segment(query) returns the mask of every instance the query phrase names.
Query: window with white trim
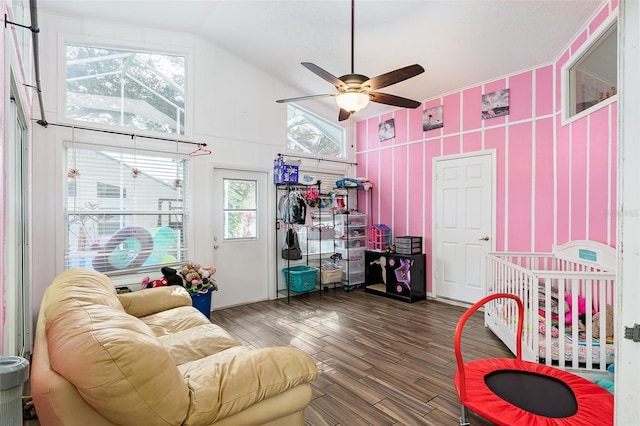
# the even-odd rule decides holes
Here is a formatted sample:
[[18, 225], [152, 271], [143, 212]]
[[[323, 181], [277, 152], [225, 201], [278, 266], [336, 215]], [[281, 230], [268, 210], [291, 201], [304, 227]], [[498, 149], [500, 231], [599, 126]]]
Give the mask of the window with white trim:
[[287, 120], [287, 149], [290, 151], [302, 152], [319, 156], [345, 158], [346, 156], [346, 138], [344, 128], [329, 121], [293, 105], [289, 104], [287, 111], [288, 115]]
[[188, 188], [187, 174], [188, 160], [180, 158], [157, 155], [142, 155], [133, 151], [107, 149], [69, 144], [66, 150], [67, 175], [66, 210], [67, 231], [65, 259], [65, 269], [76, 267], [85, 267], [110, 275], [133, 273], [150, 269], [158, 272], [160, 265], [174, 265], [188, 260], [189, 242], [186, 237], [187, 221], [186, 211]]
[[131, 128], [156, 132], [182, 135], [185, 134], [185, 118], [186, 56], [163, 53], [138, 51], [125, 48], [117, 48], [68, 42], [65, 46], [66, 68], [66, 91], [65, 118], [103, 125]]
[[225, 178], [223, 181], [223, 212], [224, 216], [223, 227], [224, 231], [223, 234], [225, 240], [256, 239], [258, 235], [257, 222], [258, 211], [257, 207], [258, 203], [257, 196], [258, 181], [252, 180], [230, 179]]

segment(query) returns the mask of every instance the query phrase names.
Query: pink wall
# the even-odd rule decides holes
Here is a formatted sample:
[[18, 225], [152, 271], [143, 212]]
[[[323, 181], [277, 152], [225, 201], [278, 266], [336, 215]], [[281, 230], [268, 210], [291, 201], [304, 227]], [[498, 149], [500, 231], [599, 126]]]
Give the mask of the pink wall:
[[[558, 52], [558, 61], [429, 100], [416, 110], [400, 110], [356, 123], [358, 176], [367, 177], [374, 183], [373, 204], [366, 207], [376, 223], [383, 223], [392, 228], [393, 237], [406, 234], [423, 237], [429, 272], [431, 267], [432, 247], [432, 162], [435, 157], [495, 149], [496, 155], [496, 214], [495, 249], [502, 251], [550, 251], [552, 245], [578, 239], [589, 239], [616, 246], [616, 216], [610, 213], [616, 209], [616, 101], [582, 118], [563, 126], [561, 120], [561, 67], [618, 4], [613, 2], [602, 9], [590, 24], [569, 43], [567, 52]], [[481, 95], [508, 88], [510, 92], [510, 109], [508, 115], [487, 120], [481, 120]], [[422, 110], [443, 104], [444, 128], [422, 132]], [[377, 136], [378, 122], [395, 118], [396, 139], [379, 142]], [[427, 288], [431, 291], [431, 273], [427, 273]]]

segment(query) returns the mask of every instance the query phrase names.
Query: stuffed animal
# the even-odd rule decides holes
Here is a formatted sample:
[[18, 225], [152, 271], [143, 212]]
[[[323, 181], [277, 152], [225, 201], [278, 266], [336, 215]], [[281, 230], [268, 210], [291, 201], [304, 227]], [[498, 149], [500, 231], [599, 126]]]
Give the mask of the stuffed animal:
[[193, 286], [202, 283], [202, 278], [198, 272], [199, 265], [189, 262], [183, 266], [182, 271], [182, 275], [185, 280], [187, 285], [191, 284]]
[[152, 281], [149, 277], [144, 277], [141, 282], [141, 286], [143, 289], [146, 288], [153, 288], [158, 287], [165, 286], [169, 285], [168, 280], [165, 278], [157, 279]]
[[169, 267], [162, 267], [161, 270], [163, 277], [159, 279], [151, 280], [148, 276], [143, 278], [141, 282], [141, 286], [144, 290], [144, 288], [153, 288], [163, 286], [177, 285], [184, 286], [184, 281], [182, 277], [178, 274], [177, 270]]
[[161, 270], [163, 276], [167, 281], [169, 285], [177, 285], [184, 286], [184, 282], [183, 278], [176, 269], [169, 267], [162, 267]]
[[[606, 324], [606, 337], [613, 337], [614, 333], [614, 318], [613, 307], [608, 304], [605, 306]], [[601, 336], [600, 329], [600, 317], [602, 310], [593, 316], [592, 323], [592, 331], [593, 337], [598, 338]]]
[[[572, 326], [572, 314], [575, 307], [571, 304], [573, 304], [573, 298], [571, 294], [565, 294], [565, 302], [569, 309], [565, 309], [566, 313], [565, 314], [565, 326]], [[586, 313], [586, 299], [582, 296], [577, 296], [577, 300], [578, 304], [577, 308], [578, 310], [578, 316], [584, 316]]]
[[198, 270], [199, 275], [204, 279], [207, 278], [207, 279], [211, 277], [216, 272], [217, 268], [212, 266], [207, 266], [209, 267], [200, 267]]

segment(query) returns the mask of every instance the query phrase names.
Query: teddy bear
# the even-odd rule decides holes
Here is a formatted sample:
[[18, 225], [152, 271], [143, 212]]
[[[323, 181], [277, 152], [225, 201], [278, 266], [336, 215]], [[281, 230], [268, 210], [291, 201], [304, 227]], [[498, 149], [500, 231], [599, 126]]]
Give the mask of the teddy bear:
[[[605, 318], [606, 324], [605, 337], [613, 337], [614, 331], [614, 319], [613, 306], [608, 304], [605, 307]], [[592, 332], [594, 338], [600, 338], [601, 335], [600, 330], [600, 321], [601, 311], [596, 313], [593, 317], [592, 322]]]
[[[613, 308], [610, 304], [605, 305], [606, 337], [613, 337], [614, 327], [614, 319]], [[597, 339], [601, 337], [600, 328], [600, 322], [601, 312], [598, 312], [592, 316], [592, 336]], [[586, 327], [582, 319], [579, 324], [579, 330], [583, 332], [586, 331]]]
[[201, 281], [201, 277], [199, 273], [198, 274], [199, 265], [195, 264], [191, 262], [187, 262], [182, 268], [181, 272], [183, 277], [186, 281], [188, 283], [195, 281]]

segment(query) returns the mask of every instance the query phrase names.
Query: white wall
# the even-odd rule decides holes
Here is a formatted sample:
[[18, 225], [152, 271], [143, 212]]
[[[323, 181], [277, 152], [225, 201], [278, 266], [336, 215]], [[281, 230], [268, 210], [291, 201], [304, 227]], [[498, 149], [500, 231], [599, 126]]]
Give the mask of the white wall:
[[[192, 228], [190, 237], [195, 243], [193, 254], [201, 264], [213, 264], [212, 242], [202, 237], [212, 235], [210, 215], [213, 172], [213, 167], [222, 167], [271, 172], [273, 158], [285, 150], [286, 106], [274, 100], [294, 92], [291, 88], [240, 59], [195, 35], [69, 18], [44, 13], [39, 15], [42, 84], [46, 117], [48, 123], [64, 123], [64, 111], [59, 96], [63, 90], [64, 67], [60, 65], [64, 57], [63, 42], [68, 37], [78, 40], [184, 51], [192, 58], [190, 63], [187, 104], [192, 115], [186, 119], [193, 126], [187, 130], [186, 139], [205, 143], [214, 155], [195, 158], [192, 162], [191, 198], [198, 206], [192, 206], [192, 222], [197, 230], [197, 239]], [[63, 142], [71, 139], [71, 129], [51, 125], [46, 128], [36, 126], [34, 137], [33, 169], [34, 173], [33, 236], [34, 315], [37, 314], [42, 293], [54, 276], [62, 270], [65, 233], [63, 210], [63, 191], [66, 180], [66, 171], [63, 166]], [[75, 129], [75, 141], [130, 146], [131, 138]], [[152, 148], [167, 152], [176, 152], [176, 143], [137, 139], [137, 149]], [[275, 253], [268, 253], [270, 269], [265, 275], [269, 277], [270, 294], [274, 294]], [[182, 154], [191, 151], [194, 146], [182, 144], [179, 148]], [[335, 111], [324, 111], [328, 119], [335, 119]], [[268, 191], [269, 205], [273, 205], [274, 191]], [[273, 209], [269, 209], [269, 222], [274, 223]], [[274, 247], [272, 233], [269, 237], [268, 247]], [[231, 291], [243, 292], [241, 287], [234, 287]]]

